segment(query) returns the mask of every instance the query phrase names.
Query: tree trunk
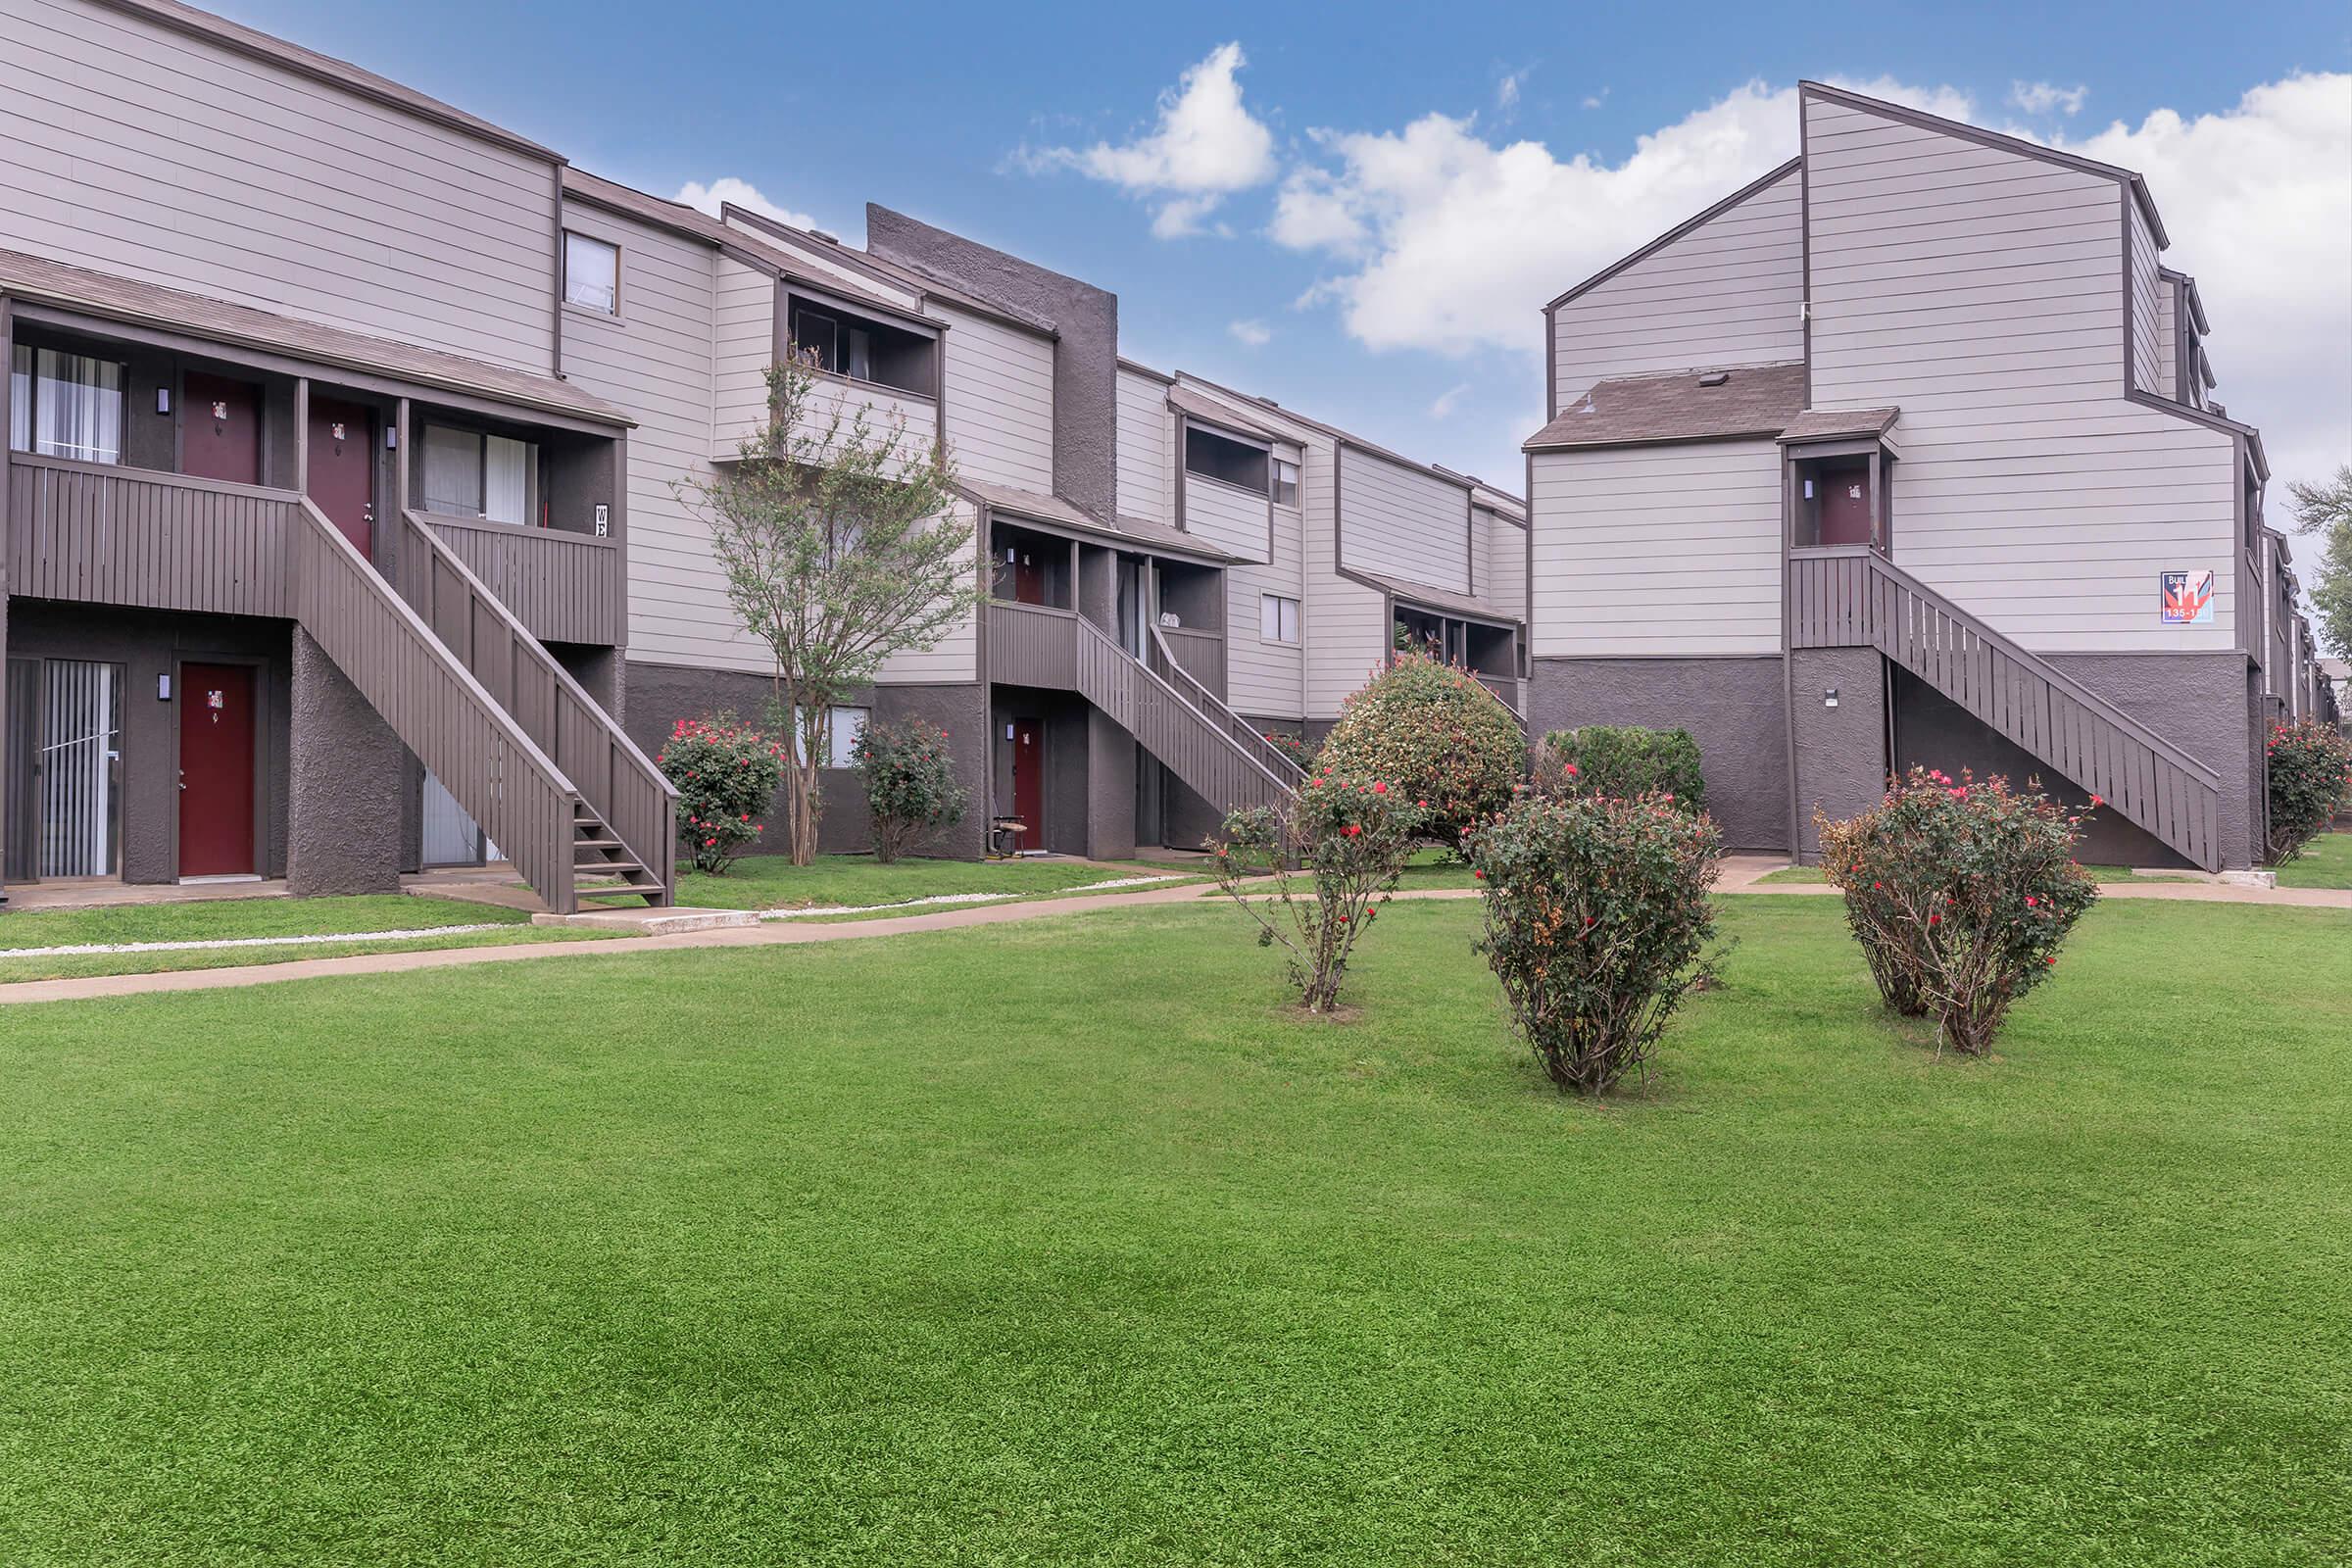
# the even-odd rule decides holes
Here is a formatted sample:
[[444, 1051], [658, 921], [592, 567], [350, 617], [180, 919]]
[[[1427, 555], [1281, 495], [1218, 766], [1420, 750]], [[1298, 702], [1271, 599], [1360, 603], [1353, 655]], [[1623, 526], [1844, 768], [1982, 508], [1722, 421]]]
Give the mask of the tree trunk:
[[817, 843], [817, 770], [812, 749], [807, 762], [797, 762], [787, 769], [790, 858], [795, 866], [808, 866], [813, 861]]

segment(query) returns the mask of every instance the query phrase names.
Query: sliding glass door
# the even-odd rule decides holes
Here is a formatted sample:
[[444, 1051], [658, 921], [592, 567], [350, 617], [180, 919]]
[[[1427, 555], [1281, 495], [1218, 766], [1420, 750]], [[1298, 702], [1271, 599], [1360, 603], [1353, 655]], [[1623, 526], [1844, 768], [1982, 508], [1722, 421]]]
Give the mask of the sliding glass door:
[[121, 778], [123, 668], [116, 663], [49, 659], [41, 670], [41, 732], [34, 769], [40, 806], [37, 838], [37, 874], [42, 878], [114, 876], [121, 873]]

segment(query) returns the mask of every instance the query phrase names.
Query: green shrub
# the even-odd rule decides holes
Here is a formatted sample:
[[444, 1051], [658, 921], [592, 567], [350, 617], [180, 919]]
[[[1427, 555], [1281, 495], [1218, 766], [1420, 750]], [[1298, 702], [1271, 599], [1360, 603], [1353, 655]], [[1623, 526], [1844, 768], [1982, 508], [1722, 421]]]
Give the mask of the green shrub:
[[1263, 739], [1303, 771], [1314, 771], [1318, 749], [1302, 735], [1281, 730], [1271, 730], [1264, 733]]
[[1633, 726], [1592, 725], [1546, 734], [1540, 748], [1534, 775], [1542, 788], [1621, 797], [1655, 794], [1692, 815], [1704, 809], [1705, 790], [1698, 745], [1686, 729], [1658, 730]]
[[1713, 971], [1702, 950], [1716, 928], [1707, 893], [1722, 854], [1720, 836], [1710, 817], [1686, 812], [1657, 796], [1627, 797], [1523, 792], [1511, 808], [1473, 830], [1465, 847], [1482, 894], [1485, 934], [1479, 946], [1500, 982], [1517, 1030], [1558, 1089], [1600, 1095], [1637, 1069], [1645, 1083], [1657, 1040], [1685, 993]]
[[956, 781], [946, 732], [919, 719], [898, 723], [866, 723], [854, 747], [854, 765], [865, 789], [876, 859], [884, 864], [897, 860], [914, 842], [954, 825], [963, 817], [968, 796]]
[[2266, 863], [2277, 865], [2294, 859], [2342, 811], [2352, 805], [2352, 743], [2333, 725], [2308, 719], [2291, 724], [2276, 724], [2266, 744], [2266, 767], [2269, 808]]
[[1526, 767], [1526, 743], [1516, 718], [1500, 701], [1467, 672], [1423, 655], [1406, 652], [1348, 698], [1319, 756], [1320, 765], [1339, 779], [1385, 781], [1423, 806], [1426, 837], [1453, 849], [1473, 823], [1506, 806]]
[[1385, 780], [1348, 781], [1323, 772], [1310, 777], [1293, 800], [1277, 808], [1249, 808], [1227, 816], [1223, 839], [1208, 842], [1218, 887], [1258, 926], [1258, 945], [1285, 949], [1288, 974], [1306, 1011], [1326, 1014], [1334, 1008], [1352, 948], [1390, 897], [1425, 828], [1426, 808]]
[[708, 717], [678, 720], [656, 762], [678, 791], [679, 837], [697, 871], [719, 874], [760, 838], [763, 826], [753, 818], [769, 810], [782, 776], [783, 750], [760, 729], [739, 720], [730, 710]]
[[1939, 771], [1914, 768], [1888, 791], [1880, 807], [1842, 823], [1816, 816], [1824, 874], [1844, 893], [1848, 920], [1887, 1004], [1899, 1012], [1936, 1018], [1940, 1042], [1971, 1055], [1987, 1051], [2014, 1002], [2049, 976], [2071, 926], [2097, 898], [2096, 884], [2074, 858], [2079, 818], [2035, 788], [2016, 792], [1998, 775], [1979, 782], [1965, 771], [1958, 782]]

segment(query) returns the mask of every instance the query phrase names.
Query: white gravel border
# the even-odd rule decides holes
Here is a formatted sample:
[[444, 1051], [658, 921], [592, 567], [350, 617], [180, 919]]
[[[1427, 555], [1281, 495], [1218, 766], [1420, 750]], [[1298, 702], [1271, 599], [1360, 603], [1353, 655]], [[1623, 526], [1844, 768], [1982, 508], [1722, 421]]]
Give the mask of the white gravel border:
[[101, 944], [81, 944], [0, 950], [0, 960], [54, 956], [209, 951], [406, 940], [507, 929], [528, 929], [506, 922], [494, 922], [371, 931], [221, 939]]

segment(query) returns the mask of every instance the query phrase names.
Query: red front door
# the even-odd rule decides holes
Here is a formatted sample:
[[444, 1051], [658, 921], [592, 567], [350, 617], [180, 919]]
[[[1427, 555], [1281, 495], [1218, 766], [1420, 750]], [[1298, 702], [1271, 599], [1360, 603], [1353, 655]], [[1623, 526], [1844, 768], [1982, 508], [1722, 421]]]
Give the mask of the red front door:
[[1018, 840], [1022, 849], [1043, 849], [1044, 768], [1043, 723], [1034, 717], [1013, 718], [1012, 781], [1013, 816], [1027, 829]]
[[375, 430], [373, 412], [362, 406], [314, 396], [310, 408], [308, 494], [363, 555], [372, 559]]
[[179, 873], [182, 877], [255, 873], [255, 683], [253, 666], [187, 662], [179, 669]]
[[261, 387], [251, 383], [191, 370], [183, 376], [180, 432], [180, 471], [193, 476], [248, 484], [261, 483]]
[[1825, 546], [1841, 545], [1870, 545], [1872, 541], [1867, 467], [1860, 466], [1827, 471], [1817, 478], [1820, 543]]
[[1022, 547], [1017, 550], [1014, 570], [1014, 596], [1017, 603], [1042, 606], [1047, 603], [1046, 567], [1034, 548]]

